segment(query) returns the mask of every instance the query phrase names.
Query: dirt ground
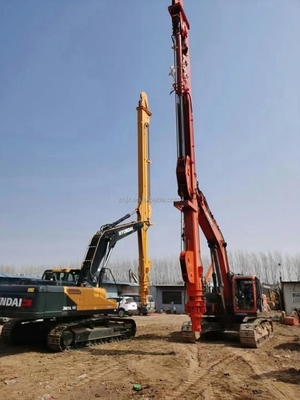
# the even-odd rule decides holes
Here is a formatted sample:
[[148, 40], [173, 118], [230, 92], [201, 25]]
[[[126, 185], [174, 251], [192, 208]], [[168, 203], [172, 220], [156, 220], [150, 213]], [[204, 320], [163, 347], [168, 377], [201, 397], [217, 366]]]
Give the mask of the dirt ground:
[[[46, 400], [50, 399], [69, 400], [85, 400], [97, 398], [108, 400], [152, 399], [163, 400], [187, 399], [192, 400], [229, 400], [233, 399], [248, 400], [252, 399], [261, 400], [292, 400], [300, 399], [300, 327], [291, 327], [275, 324], [275, 337], [258, 349], [243, 349], [232, 339], [225, 342], [201, 342], [196, 344], [178, 343], [178, 334], [182, 323], [188, 317], [180, 315], [155, 315], [144, 317], [135, 317], [138, 327], [137, 336], [131, 341], [104, 344], [86, 349], [53, 354], [42, 348], [14, 347], [6, 347], [0, 342], [0, 399]], [[133, 389], [133, 384], [140, 384], [142, 389], [138, 392]]]

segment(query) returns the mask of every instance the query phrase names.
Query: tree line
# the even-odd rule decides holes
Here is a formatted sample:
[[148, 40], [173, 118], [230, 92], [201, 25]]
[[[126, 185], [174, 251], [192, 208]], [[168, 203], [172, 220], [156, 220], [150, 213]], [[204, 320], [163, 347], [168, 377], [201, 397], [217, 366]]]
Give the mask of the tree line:
[[[237, 274], [253, 274], [258, 276], [263, 283], [274, 284], [278, 283], [281, 279], [285, 281], [300, 281], [300, 253], [292, 255], [283, 253], [279, 251], [272, 251], [255, 253], [241, 250], [227, 252], [231, 271]], [[178, 256], [158, 258], [151, 258], [150, 282], [153, 284], [172, 284], [182, 282], [182, 278]], [[21, 267], [10, 265], [0, 265], [0, 273], [5, 274], [24, 274], [30, 276], [41, 276], [45, 269], [55, 267], [68, 268], [81, 268], [81, 262], [74, 262], [72, 263], [66, 263], [58, 265], [38, 266], [32, 265]], [[129, 270], [138, 276], [138, 260], [120, 259], [115, 261], [111, 261], [108, 266], [111, 270], [116, 280], [121, 281], [129, 281]], [[210, 258], [206, 256], [202, 258], [205, 273], [210, 263]]]

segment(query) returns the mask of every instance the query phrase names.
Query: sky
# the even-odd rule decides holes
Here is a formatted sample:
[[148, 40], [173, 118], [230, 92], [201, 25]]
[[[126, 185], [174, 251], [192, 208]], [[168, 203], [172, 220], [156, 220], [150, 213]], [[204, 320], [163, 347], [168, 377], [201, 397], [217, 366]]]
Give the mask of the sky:
[[[180, 250], [180, 214], [170, 201], [160, 203], [154, 200], [178, 198], [175, 170], [177, 160], [174, 97], [169, 69], [173, 62], [171, 46], [171, 19], [167, 10], [172, 0], [139, 1], [77, 0], [42, 1], [38, 0], [0, 0], [0, 185], [0, 265], [50, 265], [82, 261], [89, 241], [102, 224], [109, 223], [134, 210], [137, 193], [137, 147], [136, 108], [141, 90], [147, 93], [151, 112], [150, 135], [152, 218], [154, 226], [149, 229], [149, 253], [154, 258], [177, 256]], [[228, 244], [228, 250], [267, 251], [275, 249], [293, 254], [299, 252], [300, 226], [299, 200], [300, 196], [300, 74], [299, 36], [300, 4], [299, 0], [185, 0], [184, 7], [191, 26], [190, 35], [191, 73], [198, 180]], [[135, 234], [119, 242], [115, 248], [113, 259], [137, 259], [137, 240]], [[208, 254], [206, 242], [202, 236], [201, 244], [203, 253]], [[134, 199], [126, 203], [121, 198]]]

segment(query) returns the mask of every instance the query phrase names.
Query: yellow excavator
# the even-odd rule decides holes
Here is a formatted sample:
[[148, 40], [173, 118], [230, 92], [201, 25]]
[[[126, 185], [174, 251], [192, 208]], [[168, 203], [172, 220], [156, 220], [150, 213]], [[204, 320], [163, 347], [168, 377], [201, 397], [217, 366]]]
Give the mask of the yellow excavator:
[[[151, 113], [148, 104], [148, 98], [146, 92], [141, 92], [137, 108], [137, 132], [138, 154], [138, 190], [137, 221], [143, 222], [142, 228], [137, 231], [138, 239], [138, 253], [139, 257], [138, 264], [138, 277], [135, 277], [139, 286], [140, 307], [139, 308], [140, 314], [147, 315], [148, 311], [148, 305], [147, 298], [149, 295], [149, 275], [151, 267], [151, 263], [148, 250], [148, 228], [154, 224], [150, 221], [151, 215], [150, 180], [150, 159], [149, 130]], [[77, 283], [81, 269], [59, 268], [45, 270], [42, 279], [53, 280], [60, 280], [68, 282], [72, 285]]]
[[[107, 298], [106, 290], [101, 286], [107, 272], [107, 266], [113, 249], [118, 241], [133, 233], [141, 231], [145, 225], [149, 226], [149, 218], [142, 220], [148, 215], [143, 206], [142, 197], [138, 209], [114, 222], [102, 226], [91, 239], [89, 244], [80, 270], [64, 269], [47, 270], [47, 280], [41, 279], [21, 279], [17, 284], [7, 285], [0, 285], [0, 316], [10, 318], [3, 326], [1, 334], [2, 339], [6, 344], [33, 343], [44, 342], [52, 351], [61, 352], [68, 348], [82, 347], [107, 341], [128, 339], [134, 337], [136, 332], [136, 322], [132, 319], [107, 316], [110, 312], [114, 313], [118, 305], [116, 300]], [[139, 251], [143, 251], [139, 268], [140, 280], [143, 292], [146, 293], [148, 289], [148, 277], [150, 266], [147, 253], [147, 232], [145, 228], [139, 240]], [[127, 223], [125, 221], [137, 212], [138, 210], [138, 220]], [[140, 107], [144, 107], [145, 94], [141, 94]], [[144, 175], [140, 174], [138, 183], [142, 184]], [[62, 272], [65, 277], [61, 280]]]

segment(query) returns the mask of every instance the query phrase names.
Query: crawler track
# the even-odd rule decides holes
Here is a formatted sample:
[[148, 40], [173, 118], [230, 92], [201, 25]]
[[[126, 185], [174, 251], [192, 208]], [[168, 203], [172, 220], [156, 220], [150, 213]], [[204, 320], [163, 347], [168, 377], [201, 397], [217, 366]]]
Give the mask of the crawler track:
[[272, 320], [259, 318], [252, 321], [251, 320], [240, 325], [240, 329], [239, 336], [242, 347], [253, 348], [258, 348], [268, 340], [273, 337], [273, 325]]
[[[42, 341], [43, 332], [40, 330], [41, 326], [41, 322], [32, 321], [32, 322], [24, 320], [13, 318], [4, 324], [1, 333], [1, 337], [4, 343], [8, 345], [29, 344], [40, 342]], [[47, 327], [44, 325], [44, 329]]]
[[130, 319], [96, 317], [91, 318], [61, 323], [45, 320], [40, 322], [36, 321], [25, 321], [17, 319], [13, 319], [7, 322], [3, 327], [1, 336], [3, 341], [7, 344], [29, 344], [39, 342], [45, 344], [54, 352], [61, 352], [72, 349], [81, 348], [108, 342], [124, 340], [134, 338], [136, 331], [136, 325], [134, 320]]
[[[273, 337], [273, 324], [272, 320], [264, 318], [257, 318], [253, 319], [250, 319], [244, 323], [240, 324], [239, 337], [240, 343], [242, 347], [247, 348], [258, 348], [271, 338]], [[182, 324], [181, 333], [181, 341], [188, 343], [195, 343], [201, 338], [196, 333], [192, 331], [190, 322], [186, 322]], [[226, 333], [226, 329], [223, 331], [214, 331], [210, 332], [210, 335], [218, 334], [222, 333]]]

